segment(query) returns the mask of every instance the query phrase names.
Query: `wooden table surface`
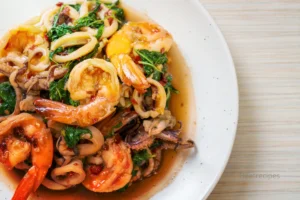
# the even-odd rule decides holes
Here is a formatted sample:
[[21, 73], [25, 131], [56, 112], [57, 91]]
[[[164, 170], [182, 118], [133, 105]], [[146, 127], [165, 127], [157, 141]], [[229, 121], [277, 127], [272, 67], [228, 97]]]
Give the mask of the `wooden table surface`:
[[209, 198], [221, 200], [234, 199], [285, 199], [300, 199], [300, 0], [200, 0], [204, 6], [215, 20], [225, 37], [230, 48], [236, 67], [239, 84], [240, 96], [240, 116], [236, 140], [229, 163], [220, 181]]

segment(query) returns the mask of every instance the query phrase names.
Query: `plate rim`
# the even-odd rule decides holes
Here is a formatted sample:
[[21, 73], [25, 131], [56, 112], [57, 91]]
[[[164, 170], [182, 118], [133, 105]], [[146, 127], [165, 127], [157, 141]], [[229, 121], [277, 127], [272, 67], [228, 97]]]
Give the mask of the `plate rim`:
[[229, 148], [225, 156], [226, 156], [225, 161], [223, 164], [222, 168], [216, 175], [215, 179], [209, 187], [209, 188], [203, 198], [203, 199], [207, 199], [211, 194], [219, 182], [229, 162], [233, 149], [236, 138], [238, 125], [239, 123], [239, 98], [240, 100], [239, 93], [239, 88], [237, 75], [236, 68], [229, 46], [222, 32], [212, 16], [209, 12], [203, 5], [200, 1], [201, 0], [196, 0], [197, 3], [199, 7], [212, 26], [215, 30], [220, 40], [225, 51], [226, 55], [229, 59], [229, 63], [231, 66], [231, 72], [233, 76], [234, 87], [235, 93], [235, 98], [237, 103], [236, 106], [236, 120], [235, 118], [236, 123], [234, 127], [234, 130], [232, 131], [233, 135]]

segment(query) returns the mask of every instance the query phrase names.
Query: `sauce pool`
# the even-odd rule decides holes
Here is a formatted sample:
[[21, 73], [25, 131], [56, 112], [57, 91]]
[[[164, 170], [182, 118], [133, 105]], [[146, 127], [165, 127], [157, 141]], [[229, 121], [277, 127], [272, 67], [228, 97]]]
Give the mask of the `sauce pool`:
[[[181, 168], [185, 160], [189, 154], [189, 150], [184, 150], [179, 152], [169, 151], [164, 151], [162, 162], [157, 174], [151, 177], [135, 183], [124, 192], [104, 193], [95, 193], [88, 190], [82, 186], [78, 186], [64, 191], [53, 191], [41, 186], [36, 193], [31, 196], [33, 200], [92, 200], [96, 199], [107, 200], [139, 200], [148, 199], [155, 194], [167, 186], [173, 179]], [[183, 130], [181, 136], [184, 139], [192, 139], [194, 134], [193, 131], [195, 126], [196, 116], [194, 110], [195, 106], [191, 76], [190, 72], [177, 45], [174, 43], [171, 49], [168, 53], [168, 55], [171, 60], [168, 70], [173, 76], [173, 86], [180, 91], [180, 94], [173, 94], [170, 104], [170, 110], [177, 120], [181, 121], [183, 125]], [[9, 171], [2, 165], [0, 165], [0, 173], [5, 175], [5, 183], [10, 185], [10, 186], [14, 191], [22, 177], [22, 175], [16, 171]], [[126, 5], [122, 4], [128, 21], [153, 21], [145, 15]]]

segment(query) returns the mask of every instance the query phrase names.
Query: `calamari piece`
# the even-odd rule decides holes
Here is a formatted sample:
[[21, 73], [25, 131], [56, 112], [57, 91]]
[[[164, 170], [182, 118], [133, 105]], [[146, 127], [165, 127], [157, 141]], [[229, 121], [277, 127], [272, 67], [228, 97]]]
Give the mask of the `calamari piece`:
[[[57, 183], [66, 187], [69, 187], [74, 186], [79, 184], [85, 179], [86, 175], [86, 174], [83, 168], [83, 164], [81, 160], [77, 159], [79, 160], [75, 160], [68, 164], [64, 166], [60, 167], [58, 167], [52, 170], [51, 175], [52, 179]], [[71, 177], [70, 175], [71, 173]]]
[[98, 173], [94, 173], [88, 166], [86, 173], [86, 179], [82, 183], [86, 188], [94, 192], [99, 192], [103, 193], [115, 191], [119, 189], [124, 187], [126, 184], [130, 182], [132, 176], [133, 162], [132, 162], [130, 150], [123, 141], [117, 142], [113, 139], [106, 140], [106, 145], [109, 147], [102, 151], [102, 156], [104, 163], [104, 168]]
[[146, 89], [150, 87], [150, 85], [147, 80], [147, 79], [142, 71], [139, 67], [139, 66], [134, 63], [130, 56], [129, 56], [125, 54], [119, 54], [121, 55], [112, 56], [111, 61], [116, 68], [119, 76], [121, 78], [122, 82], [129, 86], [133, 86], [139, 93], [145, 93]]
[[42, 183], [42, 185], [51, 190], [56, 190], [58, 191], [65, 190], [71, 187], [72, 186], [68, 187], [64, 186], [55, 182], [54, 181], [47, 178], [45, 178]]
[[166, 104], [166, 93], [164, 88], [159, 82], [154, 80], [150, 78], [147, 78], [148, 83], [149, 83], [157, 88], [157, 93], [155, 101], [155, 106], [153, 110], [146, 111], [144, 108], [143, 103], [144, 95], [140, 93], [136, 90], [134, 90], [132, 100], [135, 111], [139, 114], [141, 118], [148, 118], [150, 117], [155, 118], [160, 115], [163, 115], [165, 110]]
[[[53, 26], [53, 20], [55, 15], [59, 12], [60, 8], [59, 6], [56, 6], [48, 10], [43, 14], [41, 24], [45, 26], [48, 32]], [[65, 15], [60, 17], [67, 17], [70, 19], [67, 24], [69, 25], [73, 25], [73, 21], [74, 23], [79, 17], [79, 13], [72, 7], [68, 5], [65, 5], [64, 10], [63, 10], [61, 15]]]
[[71, 106], [45, 99], [39, 99], [35, 101], [36, 111], [47, 118], [59, 122], [72, 125], [77, 125], [85, 127], [95, 124], [108, 116], [115, 111], [115, 106], [119, 103], [120, 95], [120, 85], [115, 67], [110, 63], [101, 59], [88, 59], [75, 66], [70, 75], [67, 87], [73, 100], [84, 100], [89, 99], [89, 102], [83, 105], [76, 107]]
[[[77, 144], [76, 147], [78, 151], [78, 155], [81, 156], [86, 156], [95, 154], [96, 152], [100, 150], [104, 143], [104, 138], [100, 131], [96, 128], [91, 126], [90, 127], [86, 127], [91, 131], [92, 135], [88, 134], [85, 134], [81, 135], [81, 139], [89, 142], [85, 144]], [[60, 137], [57, 142], [56, 147], [60, 154], [64, 156], [75, 156], [75, 152], [67, 146], [67, 145], [63, 137]]]
[[97, 39], [92, 35], [86, 32], [74, 32], [76, 33], [68, 34], [51, 43], [51, 50], [53, 51], [60, 47], [66, 48], [67, 47], [75, 46], [79, 45], [83, 45], [83, 46], [71, 53], [67, 55], [54, 55], [53, 58], [54, 61], [59, 63], [63, 63], [78, 59], [79, 58], [91, 52], [95, 47], [97, 43]]
[[32, 50], [29, 50], [28, 57], [28, 66], [31, 71], [40, 72], [44, 71], [50, 66], [49, 51], [48, 46], [44, 45], [42, 46], [40, 46], [32, 48]]
[[172, 116], [170, 111], [169, 110], [165, 110], [164, 115], [161, 115], [154, 119], [149, 120], [145, 120], [143, 121], [143, 125], [145, 129], [149, 134], [150, 135], [156, 135], [160, 133], [165, 129], [168, 128], [172, 129], [176, 124], [176, 120], [174, 116]]
[[[32, 167], [28, 171], [19, 184], [12, 199], [14, 200], [27, 199], [27, 197], [39, 187], [47, 173], [52, 163], [53, 155], [53, 143], [50, 130], [46, 128], [45, 123], [29, 114], [23, 113], [19, 115], [10, 117], [6, 120], [0, 123], [0, 134], [2, 147], [0, 153], [0, 161], [7, 166], [11, 168], [24, 161], [31, 155], [32, 161]], [[23, 138], [27, 138], [24, 142]]]
[[[101, 4], [101, 6], [100, 10], [97, 14], [100, 19], [104, 21], [104, 29], [100, 39], [108, 38], [114, 34], [118, 29], [119, 26], [118, 21], [117, 19], [112, 16], [110, 16], [112, 12], [108, 12], [111, 10], [104, 4]], [[82, 4], [81, 8], [80, 13], [81, 16], [86, 16], [90, 10], [91, 2], [87, 1], [86, 1]], [[94, 36], [96, 36], [98, 32], [98, 29], [88, 27], [84, 27], [80, 30], [85, 31], [93, 35]]]

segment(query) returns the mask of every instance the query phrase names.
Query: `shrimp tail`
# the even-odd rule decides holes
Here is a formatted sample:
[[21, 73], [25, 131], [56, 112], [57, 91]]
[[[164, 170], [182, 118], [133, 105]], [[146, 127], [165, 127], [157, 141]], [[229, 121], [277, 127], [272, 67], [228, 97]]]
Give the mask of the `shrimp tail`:
[[29, 170], [23, 178], [17, 188], [15, 192], [13, 198], [12, 196], [12, 200], [26, 200], [29, 196], [31, 193], [35, 191], [34, 186], [36, 181], [37, 175], [37, 168], [33, 166]]
[[74, 107], [58, 102], [53, 101], [45, 99], [37, 99], [36, 101], [35, 99], [34, 105], [36, 109], [36, 112], [40, 114], [48, 119], [59, 122], [67, 124], [74, 124], [76, 121], [77, 120], [73, 117]]

